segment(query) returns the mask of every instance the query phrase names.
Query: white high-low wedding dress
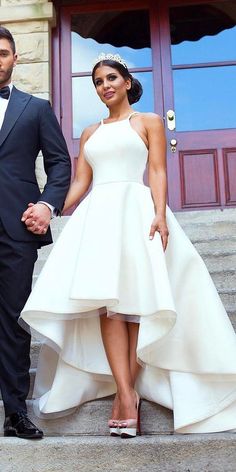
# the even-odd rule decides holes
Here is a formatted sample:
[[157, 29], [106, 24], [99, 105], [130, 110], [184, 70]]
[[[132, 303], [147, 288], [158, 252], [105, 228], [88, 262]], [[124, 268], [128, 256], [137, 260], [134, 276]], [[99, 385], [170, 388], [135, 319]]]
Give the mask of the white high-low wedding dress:
[[154, 206], [149, 187], [142, 183], [148, 155], [147, 148], [129, 119], [100, 125], [85, 145], [85, 156], [93, 170], [93, 188], [71, 216], [54, 247], [25, 306], [21, 316], [25, 322], [46, 338], [39, 359], [34, 393], [40, 414], [64, 414], [86, 401], [109, 395], [115, 392], [115, 385], [105, 353], [101, 337], [99, 315], [107, 310], [108, 316], [117, 316], [140, 323], [137, 351], [137, 356], [143, 368], [136, 386], [140, 396], [174, 410], [174, 429], [180, 433], [210, 432], [228, 430], [236, 427], [236, 336], [204, 263], [179, 225], [171, 211], [167, 207], [167, 221], [170, 235], [167, 250], [163, 252], [160, 236], [157, 232], [153, 240], [149, 240], [149, 229], [154, 216]]

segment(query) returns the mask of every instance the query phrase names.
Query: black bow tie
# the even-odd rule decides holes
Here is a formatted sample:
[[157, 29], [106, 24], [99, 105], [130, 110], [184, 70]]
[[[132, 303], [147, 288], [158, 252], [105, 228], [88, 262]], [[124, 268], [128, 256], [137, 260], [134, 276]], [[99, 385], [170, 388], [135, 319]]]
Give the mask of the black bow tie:
[[10, 90], [9, 86], [4, 86], [6, 87], [0, 88], [0, 97], [5, 98], [3, 99], [8, 99], [10, 95]]

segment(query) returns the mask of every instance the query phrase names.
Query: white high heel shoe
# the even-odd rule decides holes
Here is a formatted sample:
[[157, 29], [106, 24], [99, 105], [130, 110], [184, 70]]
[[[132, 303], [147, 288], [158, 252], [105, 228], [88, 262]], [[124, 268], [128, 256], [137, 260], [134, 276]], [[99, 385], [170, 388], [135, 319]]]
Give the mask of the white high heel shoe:
[[119, 420], [118, 425], [119, 430], [121, 438], [129, 438], [136, 437], [137, 434], [141, 435], [141, 429], [140, 414], [141, 400], [139, 396], [136, 391], [136, 400], [137, 418], [135, 419], [131, 419]]
[[111, 436], [115, 437], [120, 436], [119, 421], [120, 420], [116, 420], [110, 419], [108, 422], [109, 432], [110, 430], [110, 436]]

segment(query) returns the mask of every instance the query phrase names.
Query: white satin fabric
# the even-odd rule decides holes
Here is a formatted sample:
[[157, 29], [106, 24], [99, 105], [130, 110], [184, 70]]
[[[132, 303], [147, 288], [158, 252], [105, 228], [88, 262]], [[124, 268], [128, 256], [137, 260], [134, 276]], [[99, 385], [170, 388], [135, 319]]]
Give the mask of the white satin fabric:
[[163, 252], [160, 236], [156, 234], [153, 241], [149, 241], [149, 232], [154, 213], [150, 189], [142, 183], [148, 154], [145, 144], [128, 119], [108, 124], [101, 124], [85, 145], [86, 157], [93, 170], [93, 189], [73, 214], [56, 243], [22, 312], [22, 319], [45, 338], [38, 365], [34, 394], [39, 414], [47, 417], [69, 413], [76, 407], [84, 402], [115, 393], [115, 386], [106, 357], [101, 337], [99, 315], [107, 309], [109, 316], [124, 316], [132, 321], [140, 321], [137, 355], [143, 369], [136, 386], [141, 396], [173, 410], [175, 431], [182, 433], [208, 432], [228, 430], [236, 427], [236, 336], [204, 263], [179, 225], [171, 211], [167, 207], [167, 220], [170, 234], [167, 250]]

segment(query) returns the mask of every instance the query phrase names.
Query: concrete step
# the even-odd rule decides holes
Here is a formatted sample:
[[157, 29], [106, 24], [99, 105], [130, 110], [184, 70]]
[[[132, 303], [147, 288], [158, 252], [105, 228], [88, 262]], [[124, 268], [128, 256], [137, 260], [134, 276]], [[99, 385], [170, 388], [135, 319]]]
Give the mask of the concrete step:
[[[236, 333], [236, 311], [232, 311], [230, 312], [229, 310], [228, 315], [233, 326]], [[236, 305], [235, 303], [235, 307], [236, 309]]]
[[31, 369], [36, 369], [38, 360], [39, 353], [41, 348], [41, 342], [34, 339], [32, 339], [31, 344], [30, 356], [31, 358]]
[[225, 238], [229, 238], [236, 234], [236, 223], [225, 223], [221, 222], [223, 223], [205, 224], [204, 225], [192, 224], [187, 226], [181, 225], [188, 237], [194, 242], [200, 240], [210, 240], [215, 238], [213, 237]]
[[219, 238], [208, 240], [204, 240], [195, 242], [194, 245], [197, 250], [202, 257], [210, 255], [211, 256], [228, 255], [235, 254], [236, 252], [236, 237], [231, 236], [233, 237], [229, 238]]
[[217, 270], [219, 271], [215, 271], [211, 272], [211, 276], [215, 285], [218, 291], [219, 290], [234, 290], [236, 287], [236, 270], [227, 270], [229, 271], [221, 270]]
[[219, 223], [223, 222], [228, 223], [236, 222], [236, 208], [229, 208], [224, 210], [218, 209], [203, 210], [191, 211], [187, 211], [175, 212], [175, 215], [181, 226], [186, 227], [193, 224], [203, 224], [201, 225], [212, 223], [210, 224]]
[[[91, 436], [109, 436], [107, 422], [111, 414], [113, 397], [106, 397], [106, 398], [85, 403], [79, 407], [73, 415], [68, 415], [60, 418], [43, 420], [34, 415], [31, 399], [27, 401], [29, 416], [37, 425], [43, 429], [46, 436], [90, 435]], [[173, 417], [171, 411], [154, 403], [143, 400], [141, 408], [142, 433], [150, 435], [157, 434], [173, 434]], [[4, 412], [2, 402], [0, 402], [0, 426], [4, 419]]]
[[1, 468], [3, 472], [138, 472], [234, 472], [236, 460], [236, 435], [227, 433], [205, 435], [143, 436], [128, 440], [122, 440], [118, 438], [106, 437], [76, 437], [46, 438], [40, 441], [30, 441], [13, 438], [0, 438]]
[[232, 289], [234, 290], [227, 290], [229, 289], [223, 290], [218, 290], [218, 292], [221, 298], [223, 304], [227, 312], [232, 312], [235, 310], [236, 304], [236, 288]]
[[214, 255], [210, 254], [206, 255], [203, 255], [203, 259], [210, 273], [215, 272], [221, 270], [227, 271], [236, 270], [236, 253], [233, 252], [229, 254], [222, 254]]

